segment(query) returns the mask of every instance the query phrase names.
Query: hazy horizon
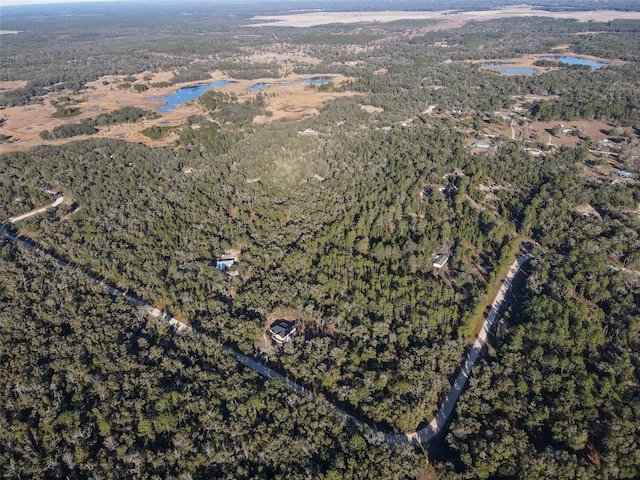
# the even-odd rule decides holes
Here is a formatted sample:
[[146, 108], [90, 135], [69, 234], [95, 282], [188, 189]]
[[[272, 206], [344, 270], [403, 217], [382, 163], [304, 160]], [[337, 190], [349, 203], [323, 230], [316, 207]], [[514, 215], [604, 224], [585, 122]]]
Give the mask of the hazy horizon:
[[7, 0], [2, 2], [2, 6], [20, 6], [50, 4], [75, 3], [83, 3], [114, 2], [123, 2], [128, 0]]

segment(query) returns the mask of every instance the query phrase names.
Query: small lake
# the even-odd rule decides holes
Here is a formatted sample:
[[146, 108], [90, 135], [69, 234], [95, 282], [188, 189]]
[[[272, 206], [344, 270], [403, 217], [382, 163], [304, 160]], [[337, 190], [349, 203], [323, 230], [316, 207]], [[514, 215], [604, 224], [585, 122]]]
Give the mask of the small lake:
[[528, 75], [532, 75], [536, 74], [537, 70], [536, 68], [528, 67], [522, 67], [518, 68], [498, 68], [497, 70], [501, 73], [506, 75], [521, 74]]
[[315, 77], [303, 79], [301, 79], [297, 80], [300, 82], [312, 84], [316, 85], [321, 84], [325, 84], [329, 83], [333, 81], [333, 77], [326, 77], [323, 76], [319, 77]]
[[600, 69], [607, 64], [600, 62], [586, 59], [578, 57], [568, 56], [546, 56], [548, 57], [543, 57], [544, 59], [558, 61], [558, 62], [570, 65], [586, 65], [591, 67], [595, 69]]
[[267, 88], [272, 85], [270, 83], [266, 83], [263, 82], [255, 84], [247, 89], [247, 91], [252, 92], [258, 92], [263, 90]]
[[167, 104], [155, 108], [161, 112], [168, 112], [177, 106], [199, 97], [207, 91], [214, 88], [235, 84], [236, 82], [228, 80], [216, 80], [210, 84], [187, 87], [180, 88], [177, 92], [171, 95], [157, 98]]
[[536, 74], [537, 70], [536, 68], [528, 67], [523, 67], [509, 68], [502, 67], [498, 68], [493, 68], [496, 70], [505, 75], [518, 75], [516, 74], [525, 75], [532, 75]]
[[537, 73], [537, 69], [532, 67], [507, 67], [510, 65], [514, 65], [516, 62], [505, 62], [495, 61], [493, 62], [486, 62], [482, 64], [482, 65], [490, 68], [499, 72], [504, 75], [514, 75], [518, 74], [523, 75], [533, 75]]

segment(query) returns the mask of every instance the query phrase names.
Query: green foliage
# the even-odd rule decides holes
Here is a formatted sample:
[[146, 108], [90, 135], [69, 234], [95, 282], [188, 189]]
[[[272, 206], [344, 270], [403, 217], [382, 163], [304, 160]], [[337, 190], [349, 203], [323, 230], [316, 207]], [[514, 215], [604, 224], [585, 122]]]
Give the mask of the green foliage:
[[92, 135], [98, 132], [98, 130], [92, 126], [91, 121], [83, 121], [78, 124], [66, 124], [55, 127], [51, 132], [44, 130], [40, 133], [40, 138], [47, 140], [51, 140], [61, 138], [67, 138], [80, 135]]
[[226, 74], [233, 78], [251, 80], [269, 78], [281, 78], [280, 64], [276, 62], [266, 63], [254, 62], [256, 61], [248, 62], [226, 61], [218, 64], [217, 68], [226, 72]]
[[172, 84], [176, 84], [202, 81], [211, 79], [210, 73], [201, 69], [200, 67], [196, 66], [196, 67], [175, 73], [171, 81]]
[[152, 139], [157, 140], [165, 137], [171, 132], [176, 130], [176, 127], [168, 126], [163, 126], [153, 125], [148, 127], [141, 131], [142, 134]]
[[52, 117], [57, 118], [63, 118], [76, 116], [81, 113], [81, 109], [77, 107], [60, 106], [56, 110], [52, 115]]
[[104, 113], [99, 115], [95, 118], [84, 119], [78, 124], [66, 124], [54, 127], [52, 131], [43, 130], [40, 135], [41, 139], [52, 140], [62, 138], [67, 138], [80, 135], [93, 135], [99, 131], [96, 127], [121, 123], [133, 123], [138, 121], [143, 118], [156, 118], [159, 116], [154, 112], [137, 107], [126, 106], [109, 113]]
[[[633, 478], [640, 472], [637, 431], [633, 432], [634, 413], [640, 409], [637, 392], [638, 375], [632, 366], [638, 362], [638, 332], [637, 276], [611, 267], [611, 255], [634, 255], [626, 247], [618, 252], [620, 235], [625, 235], [626, 243], [637, 244], [639, 232], [637, 220], [618, 213], [629, 206], [631, 191], [608, 184], [586, 186], [573, 175], [561, 174], [549, 178], [527, 209], [526, 221], [535, 237], [544, 247], [536, 250], [530, 274], [509, 328], [499, 332], [495, 355], [483, 362], [462, 401], [447, 441], [465, 465], [469, 476], [477, 477], [544, 478], [592, 478], [596, 477]], [[584, 217], [575, 212], [575, 204], [583, 202], [599, 205], [600, 218]]]
[[332, 33], [326, 33], [328, 34], [306, 35], [302, 36], [296, 39], [296, 43], [308, 45], [362, 45], [379, 40], [383, 36], [372, 34], [353, 34], [343, 35]]
[[141, 477], [220, 478], [264, 476], [270, 478], [304, 478], [333, 475], [343, 478], [418, 478], [419, 454], [407, 447], [391, 447], [368, 443], [320, 398], [315, 402], [290, 392], [277, 382], [263, 381], [222, 352], [217, 345], [189, 335], [178, 336], [164, 324], [146, 322], [146, 315], [119, 297], [113, 299], [104, 289], [66, 271], [42, 256], [5, 242], [0, 249], [0, 295], [4, 312], [0, 319], [2, 371], [0, 375], [0, 400], [7, 408], [1, 409], [0, 460], [4, 477], [82, 477], [119, 478], [133, 475]]
[[188, 125], [184, 126], [181, 132], [177, 143], [181, 148], [178, 150], [180, 155], [190, 157], [204, 155], [218, 155], [227, 152], [241, 137], [241, 135], [230, 133], [222, 133], [218, 124], [204, 120], [193, 127]]
[[[592, 161], [585, 140], [576, 148], [545, 148], [545, 155], [534, 157], [523, 151], [528, 144], [499, 137], [490, 151], [474, 154], [465, 146], [504, 110], [532, 95], [546, 97], [527, 106], [535, 119], [605, 119], [616, 125], [637, 125], [638, 22], [577, 22], [535, 18], [469, 22], [459, 29], [424, 32], [423, 24], [407, 23], [327, 26], [311, 30], [271, 28], [247, 30], [245, 15], [178, 15], [170, 10], [162, 20], [152, 14], [130, 16], [127, 24], [108, 16], [50, 21], [3, 19], [3, 28], [23, 31], [3, 45], [1, 79], [32, 79], [26, 88], [4, 93], [1, 105], [23, 105], [50, 91], [75, 90], [105, 74], [129, 75], [132, 86], [142, 71], [175, 71], [174, 82], [207, 80], [219, 68], [241, 78], [276, 77], [283, 69], [306, 75], [344, 74], [354, 79], [339, 88], [356, 94], [323, 104], [317, 116], [298, 122], [259, 125], [252, 120], [264, 112], [270, 97], [260, 93], [246, 103], [216, 91], [200, 97], [210, 117], [191, 116], [182, 127], [150, 127], [143, 132], [152, 138], [179, 131], [175, 150], [97, 139], [0, 155], [0, 211], [12, 216], [51, 202], [50, 188], [67, 192], [80, 209], [67, 206], [24, 220], [16, 227], [37, 236], [39, 245], [188, 321], [208, 335], [249, 354], [275, 311], [296, 317], [296, 342], [274, 350], [265, 361], [318, 394], [316, 404], [246, 371], [210, 344], [145, 323], [146, 315], [73, 276], [65, 275], [6, 244], [2, 248], [1, 303], [2, 418], [0, 461], [9, 477], [380, 478], [418, 477], [416, 451], [381, 446], [334, 415], [324, 397], [383, 427], [406, 432], [429, 420], [448, 392], [474, 326], [524, 234], [539, 244], [526, 285], [513, 302], [508, 326], [502, 325], [486, 362], [477, 368], [447, 438], [453, 461], [438, 466], [443, 478], [637, 478], [638, 277], [621, 269], [638, 267], [638, 185], [586, 179], [583, 173]], [[543, 75], [508, 77], [487, 73], [468, 61], [546, 53], [570, 39], [575, 52], [632, 60], [625, 65], [594, 71], [560, 68]], [[135, 121], [151, 113], [125, 109], [46, 134], [58, 137], [116, 122]], [[628, 128], [619, 134], [619, 164], [637, 174], [636, 143]], [[241, 62], [254, 49], [288, 55], [292, 44], [297, 53], [283, 64]], [[231, 248], [241, 250], [238, 266], [226, 274], [215, 269], [215, 260]], [[451, 251], [450, 264], [437, 272], [432, 267], [432, 253]], [[374, 48], [354, 49], [350, 42], [381, 39]], [[588, 203], [599, 215], [588, 217], [577, 212]], [[362, 104], [379, 108], [375, 115], [362, 110]]]
[[257, 115], [265, 115], [266, 100], [264, 95], [259, 91], [254, 98], [241, 103], [236, 100], [231, 96], [222, 92], [210, 91], [204, 94], [199, 98], [199, 102], [208, 110], [211, 116], [222, 125], [227, 124], [236, 127], [242, 127], [250, 124]]

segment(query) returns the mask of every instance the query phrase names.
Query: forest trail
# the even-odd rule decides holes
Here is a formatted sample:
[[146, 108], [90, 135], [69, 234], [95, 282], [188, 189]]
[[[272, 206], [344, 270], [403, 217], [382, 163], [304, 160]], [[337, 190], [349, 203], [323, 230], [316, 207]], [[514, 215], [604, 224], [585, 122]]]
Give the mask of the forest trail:
[[617, 267], [613, 265], [608, 264], [607, 267], [611, 270], [624, 272], [632, 275], [639, 276], [640, 278], [640, 271], [628, 269], [623, 267]]
[[[449, 420], [455, 409], [455, 405], [467, 384], [473, 368], [478, 361], [483, 348], [487, 345], [488, 335], [494, 324], [502, 305], [504, 299], [512, 287], [512, 281], [523, 265], [533, 257], [528, 253], [517, 258], [510, 267], [507, 275], [486, 317], [471, 349], [462, 363], [461, 370], [444, 401], [429, 424], [416, 432], [404, 433], [384, 432], [358, 419], [334, 404], [330, 404], [334, 410], [356, 426], [368, 430], [373, 437], [385, 441], [391, 445], [409, 445], [416, 446], [425, 445], [438, 436]], [[75, 265], [52, 254], [41, 251], [32, 239], [20, 238], [10, 234], [6, 225], [0, 226], [0, 235], [6, 239], [54, 259], [59, 266], [71, 269], [75, 273], [106, 289], [111, 295], [123, 297], [135, 306], [142, 308], [151, 316], [161, 321], [165, 321], [178, 332], [192, 332], [203, 341], [215, 342], [225, 352], [244, 365], [263, 377], [279, 380], [296, 393], [302, 395], [310, 395], [316, 401], [316, 395], [308, 389], [267, 366], [212, 339], [195, 330], [188, 324], [170, 315], [132, 295], [79, 268]], [[49, 208], [61, 204], [63, 196], [58, 198], [52, 205], [34, 210], [25, 215], [31, 216], [45, 211]], [[23, 215], [16, 219], [27, 218]]]
[[11, 217], [7, 220], [11, 223], [14, 223], [36, 215], [42, 213], [51, 208], [54, 208], [60, 205], [64, 202], [65, 198], [63, 195], [60, 195], [52, 204], [32, 210], [24, 214], [15, 217]]

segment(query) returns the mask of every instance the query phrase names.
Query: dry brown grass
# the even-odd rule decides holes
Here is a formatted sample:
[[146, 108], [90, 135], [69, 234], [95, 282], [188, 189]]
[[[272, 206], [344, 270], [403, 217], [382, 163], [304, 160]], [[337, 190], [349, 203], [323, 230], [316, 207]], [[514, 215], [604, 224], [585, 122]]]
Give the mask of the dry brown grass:
[[[76, 123], [85, 118], [95, 117], [101, 113], [107, 113], [126, 106], [135, 106], [154, 111], [162, 103], [158, 98], [174, 93], [177, 89], [198, 84], [203, 82], [193, 82], [162, 88], [149, 88], [146, 92], [138, 93], [131, 89], [123, 90], [117, 86], [123, 82], [123, 76], [106, 76], [96, 81], [87, 83], [83, 90], [75, 94], [68, 92], [48, 93], [41, 104], [6, 108], [1, 112], [6, 121], [0, 129], [1, 134], [12, 137], [10, 141], [0, 144], [0, 153], [25, 150], [41, 144], [57, 145], [80, 139], [80, 137], [48, 141], [42, 140], [39, 135], [45, 129], [50, 131], [58, 125]], [[263, 82], [273, 84], [263, 92], [267, 94], [267, 109], [272, 115], [255, 118], [256, 123], [299, 120], [316, 114], [323, 103], [352, 93], [318, 91], [297, 80], [308, 77], [292, 74], [280, 79], [233, 80], [238, 83], [215, 90], [227, 93], [234, 93], [240, 102], [255, 97], [256, 93], [248, 92], [248, 88], [257, 83]], [[181, 125], [190, 115], [206, 115], [206, 111], [197, 102], [191, 101], [168, 112], [160, 114], [160, 118], [142, 121], [134, 124], [119, 124], [103, 127], [92, 137], [105, 138], [119, 138], [152, 146], [167, 146], [173, 144], [175, 137], [153, 140], [139, 133], [146, 128], [166, 121], [170, 125]], [[57, 106], [63, 96], [70, 96], [82, 110], [80, 115], [68, 118], [52, 118]], [[173, 77], [171, 72], [152, 73], [144, 72], [136, 76], [139, 80], [145, 75], [152, 75], [151, 83], [166, 81]], [[334, 84], [339, 85], [348, 78], [338, 75], [332, 75]], [[8, 89], [22, 86], [20, 82], [6, 83], [1, 84]], [[211, 72], [214, 79], [229, 78], [222, 72]]]
[[458, 27], [471, 20], [477, 21], [515, 17], [529, 17], [533, 16], [566, 19], [574, 19], [580, 21], [608, 21], [616, 19], [640, 19], [640, 12], [625, 12], [601, 10], [596, 11], [554, 12], [538, 10], [528, 6], [519, 6], [483, 11], [473, 11], [454, 13], [447, 11], [386, 11], [364, 12], [329, 12], [323, 11], [285, 15], [263, 16], [256, 16], [253, 20], [264, 21], [264, 23], [255, 24], [251, 26], [266, 26], [307, 27], [330, 24], [343, 23], [376, 22], [388, 22], [411, 19], [416, 20], [437, 20], [445, 24], [442, 28], [453, 28]]

